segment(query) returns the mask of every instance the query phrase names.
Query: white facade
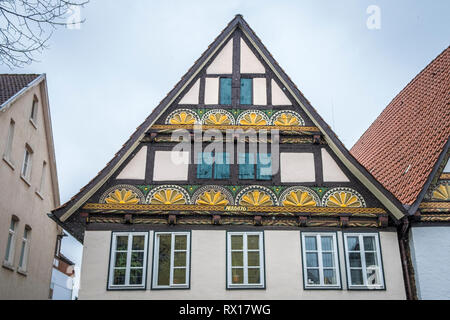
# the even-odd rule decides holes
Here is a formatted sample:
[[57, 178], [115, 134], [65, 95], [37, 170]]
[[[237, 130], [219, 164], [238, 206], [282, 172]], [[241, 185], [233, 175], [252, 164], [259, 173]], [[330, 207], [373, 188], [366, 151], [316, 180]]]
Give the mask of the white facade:
[[52, 273], [51, 286], [53, 291], [52, 298], [54, 300], [72, 300], [73, 282], [73, 278], [54, 268]]
[[[107, 290], [107, 284], [110, 255], [111, 231], [86, 231], [85, 235], [81, 281], [79, 299], [406, 299], [396, 230], [379, 232], [380, 245], [383, 264], [385, 290], [348, 290], [346, 282], [346, 267], [343, 243], [343, 233], [339, 230], [336, 235], [338, 243], [339, 273], [343, 288], [335, 290], [305, 290], [303, 281], [301, 237], [301, 230], [264, 230], [264, 253], [265, 287], [261, 289], [227, 289], [226, 280], [227, 251], [226, 238], [227, 230], [191, 230], [190, 285], [188, 289], [151, 290], [152, 273], [154, 232], [149, 230], [148, 243], [148, 260], [146, 274], [146, 288], [139, 290]], [[314, 232], [313, 228], [305, 228], [303, 232]], [[356, 232], [350, 228], [344, 232]], [[260, 231], [253, 227], [251, 231]], [[231, 227], [229, 231], [235, 231]]]
[[426, 226], [422, 227], [412, 227], [410, 233], [410, 245], [412, 260], [414, 265], [415, 279], [417, 294], [419, 299], [450, 299], [450, 228], [447, 226]]

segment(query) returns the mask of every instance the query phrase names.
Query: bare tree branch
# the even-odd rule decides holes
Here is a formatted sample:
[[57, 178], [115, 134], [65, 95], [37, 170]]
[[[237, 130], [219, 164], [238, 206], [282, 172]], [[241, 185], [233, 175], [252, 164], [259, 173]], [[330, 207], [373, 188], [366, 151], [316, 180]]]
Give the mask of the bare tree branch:
[[81, 8], [89, 2], [89, 0], [74, 0], [70, 1], [60, 0], [0, 0], [0, 63], [9, 66], [10, 68], [21, 67], [34, 61], [36, 61], [34, 57], [48, 47], [47, 43], [52, 35], [54, 29], [59, 26], [65, 26], [69, 28], [77, 26], [85, 21], [79, 14]]

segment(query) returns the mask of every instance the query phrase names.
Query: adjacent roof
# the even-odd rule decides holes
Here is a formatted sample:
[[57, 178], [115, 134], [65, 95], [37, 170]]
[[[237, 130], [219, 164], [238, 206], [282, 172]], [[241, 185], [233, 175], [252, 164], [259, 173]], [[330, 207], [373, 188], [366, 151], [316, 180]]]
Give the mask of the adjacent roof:
[[34, 80], [40, 76], [37, 74], [0, 74], [0, 109], [3, 105], [3, 104], [20, 91], [25, 88]]
[[226, 27], [175, 86], [146, 119], [137, 129], [109, 163], [77, 194], [65, 204], [55, 210], [49, 215], [69, 231], [64, 222], [94, 194], [118, 168], [138, 145], [142, 138], [156, 120], [196, 76], [213, 55], [228, 38], [235, 29], [239, 28], [252, 44], [286, 88], [292, 95], [323, 134], [325, 139], [331, 148], [344, 164], [383, 204], [396, 219], [401, 219], [405, 214], [400, 202], [396, 199], [359, 164], [353, 157], [334, 133], [312, 106], [275, 60], [241, 15], [237, 15]]
[[418, 199], [422, 190], [427, 187], [426, 183], [432, 175], [433, 170], [439, 163], [441, 156], [448, 148], [448, 142], [450, 134], [450, 47], [448, 47], [412, 80], [390, 103], [351, 149], [351, 154], [379, 181], [405, 205], [412, 206]]

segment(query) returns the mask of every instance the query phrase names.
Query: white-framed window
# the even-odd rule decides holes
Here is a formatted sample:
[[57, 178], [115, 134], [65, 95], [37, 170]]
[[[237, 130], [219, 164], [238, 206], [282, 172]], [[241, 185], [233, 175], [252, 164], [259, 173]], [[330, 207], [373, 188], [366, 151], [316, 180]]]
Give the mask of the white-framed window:
[[145, 288], [146, 280], [147, 259], [148, 237], [148, 232], [114, 232], [112, 235], [112, 242], [110, 258], [110, 264], [108, 289], [134, 288], [140, 289]]
[[37, 123], [38, 103], [39, 102], [36, 96], [34, 96], [32, 104], [31, 112], [30, 116], [30, 120], [35, 124]]
[[26, 273], [30, 245], [31, 233], [31, 229], [29, 226], [25, 226], [23, 235], [19, 262], [19, 270]]
[[317, 233], [309, 232], [302, 232], [302, 247], [304, 287], [307, 288], [341, 288], [339, 263], [338, 256], [338, 250], [336, 233], [330, 232]]
[[7, 139], [6, 146], [3, 156], [4, 159], [6, 160], [10, 163], [12, 163], [11, 159], [12, 145], [14, 136], [15, 126], [15, 122], [12, 118], [10, 121], [10, 122]]
[[264, 243], [263, 232], [227, 232], [227, 288], [264, 288], [265, 284], [264, 267]]
[[189, 288], [190, 282], [190, 232], [155, 232], [154, 242], [153, 265], [153, 275], [152, 288], [158, 289], [181, 288]]
[[349, 289], [384, 289], [384, 281], [380, 246], [379, 241], [379, 235], [376, 233], [345, 233], [344, 236], [345, 251], [347, 271], [347, 281]]
[[14, 259], [15, 246], [16, 236], [16, 230], [18, 222], [17, 218], [13, 216], [11, 219], [8, 233], [8, 237], [5, 255], [4, 259], [4, 263], [8, 265], [13, 265]]
[[39, 188], [37, 191], [42, 197], [44, 190], [46, 177], [47, 163], [46, 161], [43, 161], [43, 163], [41, 177]]
[[32, 156], [33, 152], [31, 148], [27, 145], [26, 144], [25, 150], [23, 163], [21, 172], [21, 176], [28, 181], [29, 181], [31, 176]]

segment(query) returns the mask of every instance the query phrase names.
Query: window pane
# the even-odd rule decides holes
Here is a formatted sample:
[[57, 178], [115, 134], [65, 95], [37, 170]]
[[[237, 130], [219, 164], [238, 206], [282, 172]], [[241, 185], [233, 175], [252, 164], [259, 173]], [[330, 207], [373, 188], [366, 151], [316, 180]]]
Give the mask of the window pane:
[[366, 264], [366, 268], [367, 267], [377, 266], [376, 255], [375, 253], [365, 253]]
[[305, 236], [305, 244], [306, 250], [317, 250], [316, 241], [316, 237], [307, 236], [306, 238]]
[[143, 267], [144, 256], [144, 252], [133, 252], [131, 255], [131, 267]]
[[242, 284], [244, 279], [243, 272], [243, 268], [233, 268], [232, 271], [232, 283], [235, 284]]
[[329, 284], [329, 285], [337, 283], [335, 270], [333, 269], [324, 269], [323, 274], [324, 272], [324, 284]]
[[127, 252], [116, 252], [115, 255], [115, 267], [126, 267], [127, 256]]
[[232, 266], [243, 266], [243, 252], [232, 252]]
[[25, 248], [26, 243], [23, 241], [22, 243], [20, 257], [19, 262], [19, 266], [22, 267], [23, 267], [24, 258]]
[[173, 270], [173, 283], [176, 284], [186, 284], [186, 268], [177, 268]]
[[354, 285], [362, 285], [363, 283], [362, 270], [360, 269], [353, 269], [350, 271], [351, 275], [351, 283]]
[[145, 244], [145, 236], [133, 236], [132, 241], [132, 250], [144, 250]]
[[217, 179], [226, 179], [230, 178], [230, 162], [229, 153], [217, 153], [216, 156], [215, 168], [214, 173], [214, 178]]
[[258, 154], [257, 171], [257, 179], [260, 180], [271, 180], [272, 178], [272, 171], [271, 154]]
[[187, 256], [186, 252], [175, 252], [174, 255], [174, 266], [177, 267], [185, 267], [186, 265], [186, 256]]
[[247, 240], [247, 245], [248, 249], [259, 249], [259, 235], [248, 235]]
[[130, 278], [129, 283], [133, 285], [134, 284], [142, 284], [143, 276], [143, 269], [131, 269], [130, 272]]
[[241, 78], [241, 85], [240, 100], [240, 104], [243, 105], [248, 105], [252, 104], [252, 79], [249, 79]]
[[5, 260], [9, 261], [10, 252], [12, 239], [12, 234], [9, 234], [8, 237], [7, 246], [5, 256]]
[[318, 260], [317, 253], [306, 253], [307, 265], [307, 267], [318, 267]]
[[116, 241], [116, 250], [127, 250], [128, 246], [128, 236], [117, 236]]
[[248, 269], [248, 282], [249, 284], [253, 284], [260, 283], [260, 269], [258, 268], [252, 268]]
[[323, 253], [322, 256], [323, 267], [334, 267], [333, 254], [334, 253]]
[[351, 251], [359, 251], [360, 249], [359, 245], [359, 241], [358, 237], [347, 237], [348, 250]]
[[380, 284], [380, 280], [379, 278], [377, 269], [368, 269], [367, 272], [367, 283], [370, 285], [375, 285]]
[[248, 266], [259, 266], [260, 258], [259, 252], [248, 252]]
[[321, 243], [323, 252], [324, 251], [333, 251], [333, 247], [332, 243], [333, 239], [332, 237], [325, 236], [327, 237], [321, 237]]
[[231, 104], [232, 88], [231, 84], [232, 82], [231, 78], [220, 78], [220, 98], [219, 102], [220, 104], [229, 105]]
[[350, 267], [361, 267], [361, 260], [360, 253], [350, 253], [349, 256], [350, 263]]
[[243, 248], [243, 236], [241, 235], [232, 235], [231, 238], [231, 246], [232, 250], [242, 250]]
[[11, 219], [10, 226], [10, 230], [14, 231], [15, 230], [15, 226], [16, 222], [15, 220]]
[[308, 284], [320, 284], [319, 274], [319, 270], [317, 269], [307, 269], [307, 280]]
[[239, 153], [238, 161], [239, 167], [239, 179], [255, 179], [255, 165], [254, 154], [244, 153]]
[[375, 237], [371, 236], [365, 236], [363, 237], [364, 245], [364, 249], [367, 251], [375, 251], [376, 246], [375, 245]]
[[175, 235], [175, 250], [186, 250], [187, 248], [187, 236], [185, 235]]
[[113, 284], [116, 285], [121, 285], [125, 284], [125, 269], [115, 269], [114, 271]]
[[170, 263], [171, 241], [171, 234], [165, 234], [163, 235], [159, 235], [159, 243], [158, 278], [158, 285], [169, 285], [170, 279]]

